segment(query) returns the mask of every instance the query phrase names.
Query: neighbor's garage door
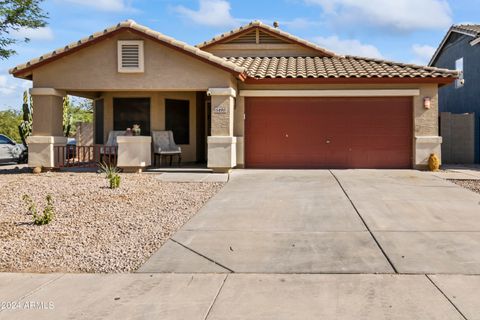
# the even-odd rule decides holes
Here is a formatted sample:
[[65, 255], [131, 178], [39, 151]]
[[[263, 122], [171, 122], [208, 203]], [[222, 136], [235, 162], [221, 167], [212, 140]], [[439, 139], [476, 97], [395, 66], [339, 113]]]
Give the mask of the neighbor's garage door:
[[412, 97], [364, 98], [245, 98], [245, 165], [249, 168], [410, 168], [412, 161]]

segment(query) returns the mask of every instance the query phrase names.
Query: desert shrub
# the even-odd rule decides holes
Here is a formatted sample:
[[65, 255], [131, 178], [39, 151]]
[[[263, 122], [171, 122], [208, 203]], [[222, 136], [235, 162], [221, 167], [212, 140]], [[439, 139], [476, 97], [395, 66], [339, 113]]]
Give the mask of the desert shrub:
[[28, 214], [32, 216], [33, 223], [36, 225], [45, 225], [50, 223], [54, 218], [54, 209], [53, 200], [51, 195], [46, 195], [46, 204], [41, 214], [39, 213], [36, 205], [29, 195], [24, 194], [22, 199], [28, 207]]
[[100, 172], [104, 173], [106, 179], [109, 180], [109, 186], [111, 189], [115, 189], [120, 187], [120, 183], [121, 179], [120, 174], [119, 176], [120, 169], [112, 165], [104, 163], [101, 163], [99, 166]]

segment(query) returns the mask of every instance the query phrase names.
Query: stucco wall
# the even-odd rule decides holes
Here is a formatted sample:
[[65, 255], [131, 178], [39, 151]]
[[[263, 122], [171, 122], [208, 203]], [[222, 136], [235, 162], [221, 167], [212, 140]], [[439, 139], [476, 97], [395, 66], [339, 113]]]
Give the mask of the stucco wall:
[[161, 130], [165, 130], [165, 100], [169, 99], [190, 100], [190, 137], [188, 145], [181, 145], [182, 149], [182, 161], [188, 162], [192, 162], [196, 161], [196, 139], [197, 141], [196, 132], [196, 92], [107, 92], [103, 94], [104, 102], [104, 138], [106, 143], [109, 133], [113, 128], [113, 98], [120, 97], [139, 97], [150, 98], [150, 123], [151, 131]]
[[35, 112], [33, 116], [32, 129], [32, 134], [36, 136], [63, 136], [63, 98], [58, 96], [36, 96], [33, 97], [33, 103], [35, 107]]
[[154, 90], [168, 90], [203, 91], [211, 87], [228, 87], [235, 81], [231, 73], [174, 50], [148, 39], [144, 39], [145, 63], [145, 73], [132, 74], [118, 73], [117, 68], [117, 40], [142, 40], [140, 36], [126, 31], [45, 65], [33, 70], [33, 86], [55, 88], [70, 91], [94, 91], [98, 92], [112, 90], [139, 90], [143, 91]]

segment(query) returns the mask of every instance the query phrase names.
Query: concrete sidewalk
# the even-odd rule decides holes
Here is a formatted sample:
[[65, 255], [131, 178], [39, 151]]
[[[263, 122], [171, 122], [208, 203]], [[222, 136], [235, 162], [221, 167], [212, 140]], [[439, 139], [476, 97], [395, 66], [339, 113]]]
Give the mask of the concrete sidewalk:
[[[284, 320], [298, 319], [307, 320], [311, 319], [374, 320], [385, 319], [408, 320], [416, 319], [441, 320], [464, 320], [462, 314], [469, 320], [480, 319], [480, 276], [432, 275], [319, 275], [197, 274], [122, 274], [114, 275], [68, 274], [33, 275], [27, 274], [0, 274], [0, 301], [4, 309], [0, 313], [0, 319], [160, 319], [181, 319], [198, 320], [229, 319], [255, 320], [270, 319]], [[15, 302], [16, 310], [11, 310], [9, 302]]]

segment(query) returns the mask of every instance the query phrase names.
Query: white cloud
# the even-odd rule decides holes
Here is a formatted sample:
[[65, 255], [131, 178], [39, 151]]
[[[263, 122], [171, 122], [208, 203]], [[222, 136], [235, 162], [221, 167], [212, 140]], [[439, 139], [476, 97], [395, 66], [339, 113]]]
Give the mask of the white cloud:
[[415, 60], [411, 62], [418, 64], [425, 65], [429, 62], [436, 50], [436, 48], [428, 45], [424, 45], [414, 44], [412, 47], [412, 52], [413, 52], [415, 56]]
[[176, 12], [195, 23], [208, 26], [219, 27], [229, 27], [234, 26], [239, 24], [238, 20], [237, 20], [230, 14], [231, 7], [229, 2], [225, 0], [199, 0], [199, 6], [198, 10], [193, 10], [189, 8], [182, 6], [178, 6], [174, 8]]
[[103, 11], [117, 12], [133, 10], [125, 0], [65, 0], [68, 2], [73, 3], [78, 5], [82, 5], [94, 8], [95, 9]]
[[355, 23], [366, 25], [377, 26], [391, 28], [398, 31], [411, 31], [419, 29], [441, 29], [449, 27], [452, 23], [452, 15], [451, 10], [446, 0], [370, 0], [366, 1], [352, 0], [303, 0], [308, 4], [312, 4], [321, 6], [327, 16], [332, 16], [337, 21], [343, 25], [348, 24], [355, 26]]
[[17, 87], [17, 86], [13, 84], [8, 81], [7, 75], [0, 75], [0, 93], [2, 93], [4, 95], [9, 95], [15, 91]]
[[361, 43], [361, 42], [355, 39], [341, 39], [337, 36], [321, 37], [322, 36], [312, 39], [321, 46], [327, 49], [335, 52], [339, 54], [346, 54], [372, 58], [377, 58], [381, 59], [382, 55], [378, 49], [373, 45]]
[[43, 27], [41, 28], [34, 29], [28, 28], [21, 28], [17, 30], [11, 32], [12, 36], [20, 38], [28, 38], [32, 40], [52, 40], [54, 39], [54, 35], [52, 29], [49, 27]]
[[31, 87], [31, 81], [28, 81], [14, 78], [13, 76], [3, 71], [0, 71], [0, 94], [3, 96], [0, 100], [0, 110], [8, 108], [18, 108], [21, 104], [24, 91]]

